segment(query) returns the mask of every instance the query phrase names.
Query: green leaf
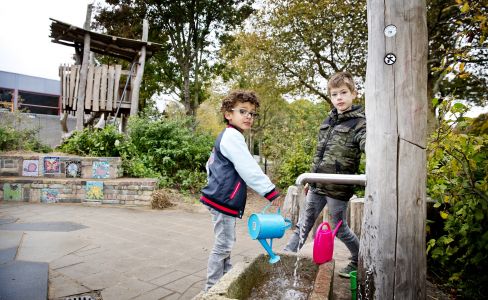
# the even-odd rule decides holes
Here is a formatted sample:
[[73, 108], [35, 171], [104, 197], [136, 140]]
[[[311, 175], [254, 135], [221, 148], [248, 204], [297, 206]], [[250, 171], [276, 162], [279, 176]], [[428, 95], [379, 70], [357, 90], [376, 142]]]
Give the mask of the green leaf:
[[478, 210], [476, 210], [475, 213], [475, 219], [478, 221], [482, 221], [484, 219], [484, 215], [482, 211]]

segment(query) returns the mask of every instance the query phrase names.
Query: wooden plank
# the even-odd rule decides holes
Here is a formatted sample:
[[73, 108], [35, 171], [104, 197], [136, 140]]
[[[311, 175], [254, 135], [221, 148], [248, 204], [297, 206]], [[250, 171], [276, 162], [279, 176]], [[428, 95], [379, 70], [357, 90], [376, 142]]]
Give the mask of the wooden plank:
[[115, 112], [117, 109], [118, 103], [120, 99], [121, 95], [119, 92], [120, 77], [121, 77], [122, 72], [121, 65], [115, 65], [114, 84], [113, 111]]
[[66, 66], [62, 65], [60, 67], [61, 89], [62, 103], [62, 109], [65, 110], [66, 108], [66, 89], [65, 85], [66, 81], [65, 74], [65, 67]]
[[87, 86], [86, 90], [85, 105], [85, 109], [87, 110], [91, 110], [92, 108], [93, 85], [94, 83], [94, 65], [90, 64], [88, 67], [87, 80], [86, 86]]
[[108, 69], [108, 79], [107, 86], [108, 84], [107, 91], [106, 110], [111, 112], [113, 109], [114, 86], [114, 77], [115, 69], [114, 65], [110, 65]]
[[95, 68], [95, 72], [93, 88], [93, 105], [92, 110], [95, 111], [99, 111], [100, 109], [99, 100], [100, 102], [100, 84], [102, 67], [100, 66], [96, 66]]
[[[80, 70], [81, 66], [77, 65], [74, 66], [75, 76], [75, 86], [73, 98], [73, 110], [77, 110], [78, 105], [79, 107], [78, 98], [78, 93], [80, 77]], [[82, 106], [81, 104], [80, 109], [83, 109], [83, 105]]]
[[69, 101], [70, 107], [74, 107], [73, 101], [75, 84], [75, 80], [76, 74], [75, 69], [75, 65], [73, 65], [69, 67], [70, 69], [69, 88]]
[[105, 65], [102, 65], [101, 75], [100, 94], [100, 110], [105, 110], [106, 106], [107, 96], [107, 88], [108, 66], [104, 64]]

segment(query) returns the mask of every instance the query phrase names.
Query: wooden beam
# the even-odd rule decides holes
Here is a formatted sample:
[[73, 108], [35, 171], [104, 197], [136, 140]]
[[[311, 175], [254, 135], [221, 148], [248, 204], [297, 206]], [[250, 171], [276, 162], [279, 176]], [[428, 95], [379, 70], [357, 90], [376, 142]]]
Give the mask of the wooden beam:
[[367, 5], [368, 27], [368, 55], [366, 81], [366, 116], [367, 120], [366, 171], [368, 178], [365, 195], [364, 222], [362, 227], [358, 276], [358, 299], [426, 299], [426, 259], [425, 236], [426, 202], [426, 153], [427, 79], [427, 39], [426, 8], [424, 0], [369, 0]]
[[[146, 52], [146, 47], [144, 44], [141, 48], [136, 74], [134, 81], [132, 93], [131, 98], [131, 104], [130, 115], [137, 115], [139, 108], [139, 94], [140, 86], [142, 79], [144, 71]], [[148, 22], [145, 18], [143, 21], [143, 26], [142, 41], [146, 42], [148, 38]]]
[[[80, 72], [80, 80], [78, 96], [78, 102], [76, 114], [76, 130], [82, 131], [84, 127], [84, 105], [86, 92], [87, 76], [88, 66], [90, 62], [90, 34], [85, 32], [84, 38], [83, 57], [82, 64]], [[84, 28], [88, 30], [90, 29], [91, 16], [93, 4], [88, 4], [87, 9], [86, 18]]]

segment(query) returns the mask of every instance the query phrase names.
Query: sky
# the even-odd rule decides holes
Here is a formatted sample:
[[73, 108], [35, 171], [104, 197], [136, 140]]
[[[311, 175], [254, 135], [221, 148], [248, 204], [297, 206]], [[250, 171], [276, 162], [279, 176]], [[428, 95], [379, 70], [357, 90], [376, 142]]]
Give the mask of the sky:
[[2, 0], [0, 6], [0, 70], [34, 76], [59, 80], [58, 69], [61, 64], [73, 64], [74, 48], [54, 43], [49, 39], [51, 18], [71, 24], [79, 27], [83, 27], [86, 16], [87, 5], [94, 1], [84, 0]]

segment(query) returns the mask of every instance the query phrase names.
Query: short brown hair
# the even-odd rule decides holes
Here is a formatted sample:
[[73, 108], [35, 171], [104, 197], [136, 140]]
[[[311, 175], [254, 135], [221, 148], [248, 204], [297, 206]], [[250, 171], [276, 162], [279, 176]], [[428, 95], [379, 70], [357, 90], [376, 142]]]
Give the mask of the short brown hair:
[[[234, 107], [235, 107], [237, 103], [243, 103], [248, 102], [254, 105], [257, 109], [260, 105], [258, 96], [256, 95], [254, 91], [236, 90], [229, 93], [222, 101], [221, 109], [220, 109], [223, 114], [226, 112], [231, 112]], [[228, 124], [228, 120], [224, 117], [224, 121]]]
[[330, 97], [330, 90], [333, 88], [337, 88], [343, 85], [347, 86], [351, 93], [357, 92], [356, 89], [354, 81], [352, 75], [348, 72], [344, 71], [342, 72], [338, 72], [331, 76], [327, 84], [328, 94]]

